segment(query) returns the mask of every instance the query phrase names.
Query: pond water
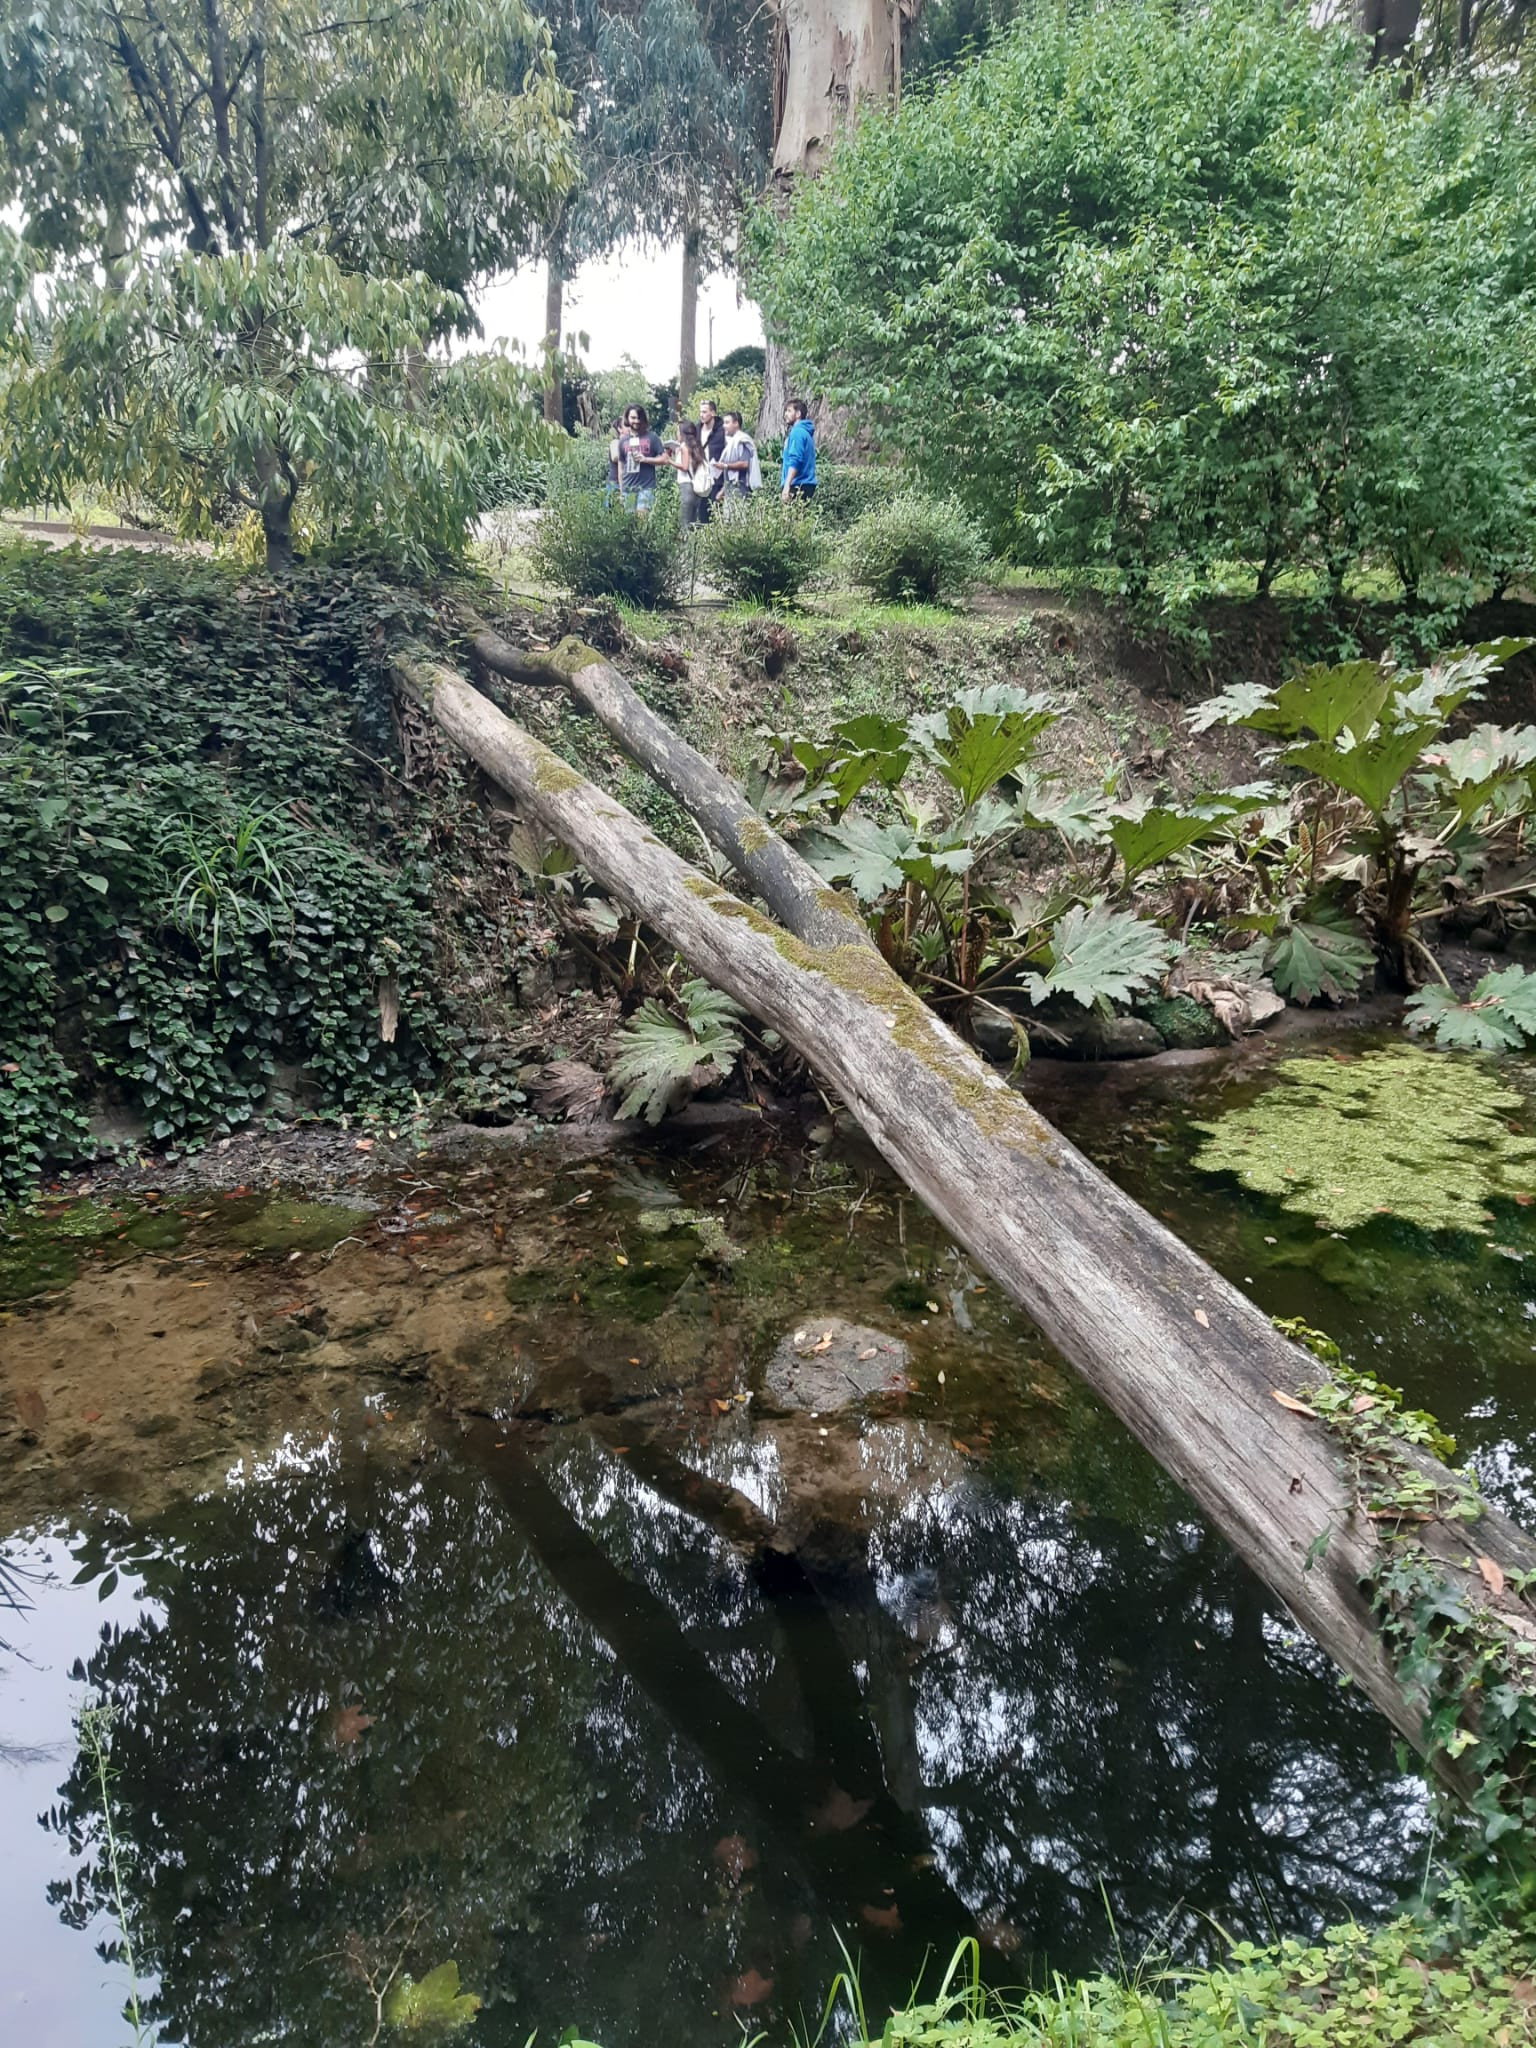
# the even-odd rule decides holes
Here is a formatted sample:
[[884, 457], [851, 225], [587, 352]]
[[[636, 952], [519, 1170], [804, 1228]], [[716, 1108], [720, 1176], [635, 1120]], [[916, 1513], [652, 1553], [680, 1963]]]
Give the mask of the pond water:
[[[1427, 1832], [1421, 1788], [1397, 1769], [1391, 1737], [1037, 1336], [859, 1153], [813, 1160], [766, 1137], [563, 1166], [528, 1156], [386, 1176], [348, 1213], [246, 1195], [60, 1214], [9, 1248], [13, 1290], [49, 1283], [1, 1321], [0, 1486], [14, 1612], [0, 1613], [0, 2037], [36, 2048], [113, 2048], [126, 2038], [98, 1794], [70, 1720], [85, 1697], [112, 1703], [112, 1793], [133, 1943], [158, 2039], [212, 2048], [267, 2041], [341, 2048], [370, 2040], [385, 1980], [452, 1960], [483, 2006], [469, 2039], [516, 2045], [574, 2026], [610, 2048], [670, 2039], [687, 2048], [816, 2018], [848, 1944], [874, 2009], [975, 1931], [1000, 1978], [1086, 1970], [1143, 1952], [1381, 1912], [1421, 1877]], [[1488, 1239], [1425, 1240], [1383, 1218], [1345, 1239], [1190, 1169], [1190, 1123], [1264, 1083], [1234, 1065], [1032, 1082], [1066, 1130], [1273, 1314], [1301, 1314], [1442, 1415], [1502, 1502], [1530, 1516], [1536, 1441], [1533, 1227], [1513, 1203]]]

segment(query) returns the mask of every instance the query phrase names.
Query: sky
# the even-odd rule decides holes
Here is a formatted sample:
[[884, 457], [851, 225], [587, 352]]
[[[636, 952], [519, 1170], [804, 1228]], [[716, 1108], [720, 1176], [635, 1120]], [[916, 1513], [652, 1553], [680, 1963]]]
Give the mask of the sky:
[[[624, 354], [633, 355], [651, 378], [661, 381], [676, 373], [679, 355], [681, 244], [657, 251], [627, 244], [613, 258], [586, 266], [566, 287], [564, 320], [568, 346], [580, 331], [590, 336], [582, 357], [591, 370], [614, 368]], [[477, 298], [487, 342], [503, 339], [521, 344], [526, 354], [535, 353], [543, 341], [545, 277], [541, 264], [490, 284]], [[735, 278], [721, 274], [708, 279], [700, 289], [697, 349], [701, 368], [740, 345], [764, 340], [757, 306], [739, 295]], [[713, 313], [713, 354], [710, 348]]]

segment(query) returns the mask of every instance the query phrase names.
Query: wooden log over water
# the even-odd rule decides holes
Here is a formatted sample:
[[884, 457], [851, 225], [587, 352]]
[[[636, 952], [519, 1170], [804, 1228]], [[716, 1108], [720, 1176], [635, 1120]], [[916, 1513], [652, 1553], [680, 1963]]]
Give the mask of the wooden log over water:
[[[737, 866], [786, 922], [777, 924], [664, 847], [632, 814], [505, 715], [453, 668], [423, 660], [399, 668], [445, 734], [577, 857], [597, 882], [662, 934], [698, 972], [784, 1036], [844, 1101], [887, 1161], [985, 1271], [1022, 1308], [1316, 1640], [1418, 1749], [1427, 1747], [1422, 1711], [1398, 1682], [1361, 1585], [1378, 1561], [1377, 1535], [1324, 1428], [1281, 1404], [1326, 1376], [1317, 1361], [1282, 1337], [1263, 1313], [1115, 1186], [901, 983], [871, 946], [855, 910], [817, 882], [808, 907], [805, 863], [760, 823]], [[1536, 1543], [1501, 1515], [1488, 1511], [1476, 1522], [1429, 1531], [1439, 1562], [1465, 1602], [1521, 1643], [1534, 1632], [1524, 1602], [1491, 1590], [1472, 1565], [1478, 1552], [1508, 1574], [1536, 1569]], [[647, 766], [653, 765], [621, 676], [569, 642], [525, 681], [564, 681]], [[708, 827], [734, 786], [670, 733], [664, 783]], [[1452, 1475], [1424, 1457], [1420, 1466], [1453, 1493]], [[738, 844], [745, 798], [733, 792]], [[762, 861], [768, 839], [786, 858]]]

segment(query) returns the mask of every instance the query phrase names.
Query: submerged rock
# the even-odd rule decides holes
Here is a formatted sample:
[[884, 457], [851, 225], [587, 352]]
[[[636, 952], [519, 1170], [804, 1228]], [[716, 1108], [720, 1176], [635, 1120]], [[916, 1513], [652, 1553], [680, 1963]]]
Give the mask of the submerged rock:
[[779, 1342], [766, 1370], [763, 1386], [764, 1400], [781, 1409], [823, 1412], [839, 1409], [875, 1393], [905, 1391], [909, 1349], [902, 1340], [869, 1327], [850, 1323], [839, 1317], [827, 1316], [801, 1322]]

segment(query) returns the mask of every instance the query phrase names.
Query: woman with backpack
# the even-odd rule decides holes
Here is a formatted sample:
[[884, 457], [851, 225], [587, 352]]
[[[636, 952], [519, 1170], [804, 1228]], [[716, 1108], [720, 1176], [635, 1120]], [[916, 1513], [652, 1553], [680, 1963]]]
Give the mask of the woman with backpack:
[[679, 429], [679, 442], [667, 444], [665, 461], [678, 472], [680, 519], [681, 526], [707, 523], [714, 480], [714, 473], [697, 426], [691, 422], [683, 422]]

